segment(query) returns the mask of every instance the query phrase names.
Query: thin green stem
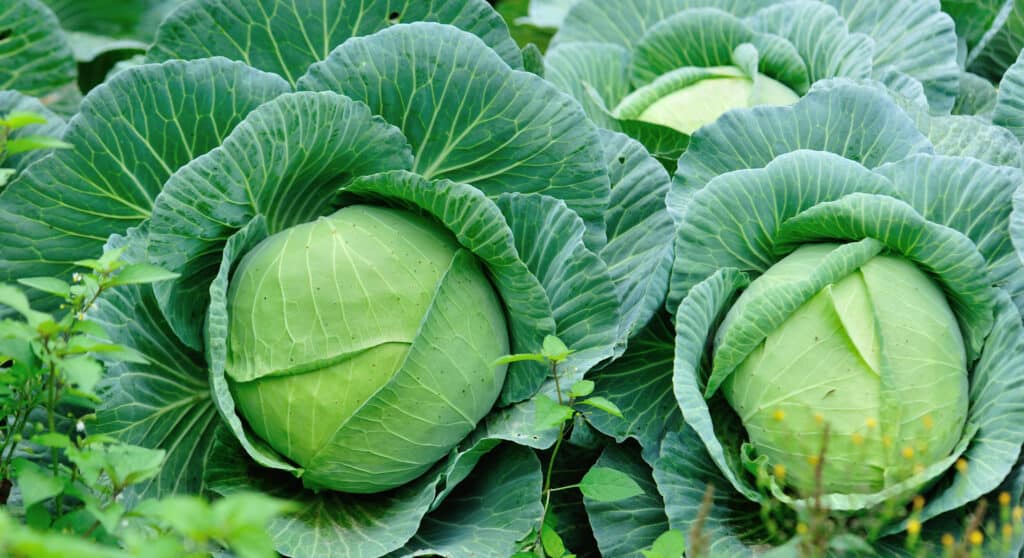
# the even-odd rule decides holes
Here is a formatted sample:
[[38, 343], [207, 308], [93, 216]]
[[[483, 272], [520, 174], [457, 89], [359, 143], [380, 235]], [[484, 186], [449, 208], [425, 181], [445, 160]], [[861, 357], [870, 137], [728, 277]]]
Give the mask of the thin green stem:
[[556, 390], [557, 399], [559, 404], [564, 404], [560, 383], [557, 370], [557, 364], [555, 361], [551, 361], [551, 373], [554, 379]]
[[[541, 519], [541, 529], [545, 523], [550, 509], [551, 491], [551, 485], [555, 461], [564, 437], [566, 423], [563, 422], [559, 429], [559, 432], [552, 450], [547, 467], [543, 489], [544, 501], [543, 511]], [[538, 531], [538, 543], [540, 540], [540, 534]]]

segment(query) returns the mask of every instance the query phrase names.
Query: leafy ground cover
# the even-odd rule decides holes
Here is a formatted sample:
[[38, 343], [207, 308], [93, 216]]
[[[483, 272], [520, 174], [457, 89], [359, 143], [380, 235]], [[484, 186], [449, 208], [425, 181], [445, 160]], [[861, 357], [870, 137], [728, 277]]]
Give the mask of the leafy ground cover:
[[1021, 556], [1024, 545], [1024, 150], [1024, 74], [1016, 3], [848, 0], [373, 0], [0, 0], [0, 556], [551, 557]]

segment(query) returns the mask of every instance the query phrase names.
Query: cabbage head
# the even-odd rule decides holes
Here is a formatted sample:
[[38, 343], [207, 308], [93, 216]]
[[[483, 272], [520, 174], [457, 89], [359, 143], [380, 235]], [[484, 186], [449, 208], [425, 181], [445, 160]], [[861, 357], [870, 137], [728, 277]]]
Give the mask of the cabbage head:
[[[504, 308], [478, 263], [443, 227], [407, 211], [355, 204], [311, 222], [297, 225], [266, 238], [241, 260], [228, 292], [229, 346], [226, 370], [239, 410], [256, 433], [277, 451], [303, 467], [305, 486], [353, 492], [382, 491], [415, 479], [467, 435], [495, 403], [504, 380], [506, 367], [491, 364], [509, 351]], [[417, 343], [426, 314], [435, 306], [452, 307], [460, 319], [440, 324], [426, 334], [459, 341], [458, 345]], [[381, 447], [381, 441], [349, 420], [356, 414], [375, 417], [378, 428], [403, 432], [407, 444]], [[428, 393], [416, 381], [417, 367], [443, 367], [448, 380]], [[380, 400], [377, 394], [386, 388], [396, 399]]]
[[[771, 332], [732, 372], [721, 386], [723, 394], [744, 425], [754, 452], [785, 469], [784, 482], [798, 492], [811, 495], [816, 490], [816, 459], [827, 442], [820, 488], [828, 493], [871, 493], [913, 476], [915, 468], [947, 458], [961, 437], [968, 406], [968, 377], [964, 344], [957, 322], [940, 286], [914, 264], [897, 255], [877, 254], [829, 277], [830, 283], [810, 297]], [[716, 347], [728, 346], [733, 336], [746, 334], [755, 315], [775, 297], [786, 296], [788, 287], [808, 276], [827, 273], [827, 267], [844, 255], [842, 245], [816, 243], [803, 245], [758, 276], [731, 307], [717, 332]], [[824, 420], [831, 426], [825, 440], [821, 425]], [[720, 377], [721, 369], [712, 371], [712, 376]]]
[[[675, 319], [672, 389], [685, 425], [664, 437], [656, 455], [649, 457], [671, 527], [681, 529], [696, 519], [703, 493], [683, 487], [715, 485], [715, 500], [706, 520], [717, 548], [736, 556], [801, 535], [766, 530], [761, 506], [781, 504], [795, 515], [818, 501], [839, 521], [870, 542], [880, 555], [902, 556], [911, 498], [922, 495], [912, 518], [923, 523], [922, 538], [939, 549], [941, 533], [956, 531], [981, 497], [1006, 491], [1014, 502], [1021, 502], [1020, 450], [1024, 435], [1024, 332], [1020, 309], [1024, 300], [1024, 268], [1011, 240], [1013, 199], [1024, 178], [1019, 166], [1001, 165], [1000, 145], [961, 143], [959, 156], [949, 144], [940, 148], [924, 133], [957, 125], [958, 119], [901, 109], [915, 104], [879, 84], [838, 79], [822, 82], [791, 107], [762, 107], [735, 112], [698, 131], [679, 162], [669, 199], [677, 225], [668, 307]], [[984, 136], [991, 126], [976, 123]]]
[[757, 106], [790, 105], [807, 93], [813, 84], [829, 78], [878, 79], [900, 90], [915, 89], [937, 113], [950, 111], [959, 87], [955, 26], [951, 18], [940, 11], [938, 2], [870, 0], [856, 2], [837, 0], [580, 0], [570, 6], [545, 58], [546, 78], [578, 100], [597, 125], [631, 135], [642, 143], [671, 169], [695, 131], [732, 110]]

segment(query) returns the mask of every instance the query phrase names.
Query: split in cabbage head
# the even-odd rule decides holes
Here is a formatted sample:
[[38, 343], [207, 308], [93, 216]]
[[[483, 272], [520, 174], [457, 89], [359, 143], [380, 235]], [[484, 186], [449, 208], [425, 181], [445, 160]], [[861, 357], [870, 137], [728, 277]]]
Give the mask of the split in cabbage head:
[[[1021, 501], [1017, 462], [1024, 437], [1024, 334], [1019, 307], [1024, 300], [1024, 271], [1009, 239], [1011, 200], [1024, 176], [1019, 168], [993, 165], [972, 157], [939, 156], [910, 116], [898, 109], [882, 86], [826, 81], [792, 107], [738, 111], [699, 131], [680, 162], [670, 197], [678, 224], [669, 303], [676, 317], [674, 391], [688, 427], [665, 438], [653, 467], [671, 527], [682, 528], [695, 518], [702, 494], [673, 487], [711, 483], [719, 490], [707, 524], [719, 547], [745, 551], [749, 545], [780, 542], [760, 527], [759, 506], [771, 497], [798, 508], [820, 490], [824, 506], [843, 517], [880, 513], [922, 492], [926, 502], [917, 519], [926, 523], [925, 538], [953, 530], [976, 498], [1004, 489]], [[898, 518], [879, 532], [878, 548], [899, 553], [903, 525]], [[824, 444], [821, 483], [814, 478]], [[962, 473], [953, 464], [962, 458], [968, 466]]]
[[790, 105], [807, 92], [812, 84], [827, 78], [880, 79], [895, 87], [922, 87], [933, 110], [946, 113], [953, 105], [960, 81], [954, 24], [936, 2], [873, 0], [855, 2], [843, 0], [581, 0], [570, 8], [545, 59], [547, 78], [579, 101], [597, 125], [630, 134], [671, 167], [697, 129], [710, 123], [729, 110], [764, 105]]
[[[662, 302], [667, 285], [671, 221], [663, 204], [669, 178], [641, 146], [623, 135], [596, 129], [574, 101], [529, 72], [499, 16], [484, 1], [443, 0], [377, 3], [191, 0], [162, 23], [147, 64], [123, 71], [89, 94], [62, 137], [77, 148], [32, 163], [0, 195], [0, 273], [5, 279], [66, 273], [72, 261], [109, 245], [125, 246], [127, 259], [149, 260], [182, 276], [155, 288], [127, 287], [105, 296], [97, 312], [115, 340], [148, 356], [148, 362], [111, 365], [97, 427], [129, 442], [168, 449], [165, 472], [144, 487], [145, 495], [207, 491], [259, 490], [300, 501], [302, 511], [271, 526], [277, 551], [290, 556], [324, 556], [343, 548], [354, 556], [412, 555], [426, 550], [451, 555], [509, 556], [540, 515], [541, 466], [532, 450], [553, 444], [554, 431], [535, 432], [530, 401], [550, 372], [538, 363], [522, 362], [495, 369], [493, 358], [507, 351], [535, 352], [546, 335], [556, 335], [576, 351], [560, 371], [570, 382], [624, 350], [627, 339], [648, 321]], [[328, 35], [293, 44], [294, 28], [322, 25], [324, 14], [340, 23]], [[277, 7], [267, 32], [240, 46], [233, 38], [265, 27], [260, 11]], [[70, 185], [53, 205], [52, 184]]]

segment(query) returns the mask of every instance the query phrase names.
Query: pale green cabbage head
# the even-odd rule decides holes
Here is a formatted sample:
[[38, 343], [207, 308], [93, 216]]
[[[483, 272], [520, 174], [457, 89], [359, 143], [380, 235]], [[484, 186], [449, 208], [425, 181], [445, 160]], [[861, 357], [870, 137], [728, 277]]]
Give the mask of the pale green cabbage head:
[[[490, 364], [509, 350], [503, 307], [475, 258], [463, 249], [446, 229], [422, 217], [402, 210], [356, 205], [305, 224], [297, 225], [265, 239], [241, 261], [228, 291], [230, 328], [227, 373], [240, 411], [259, 438], [303, 468], [303, 481], [307, 486], [353, 492], [374, 492], [399, 486], [422, 474], [473, 429], [497, 399], [506, 371]], [[375, 431], [394, 431], [421, 448], [413, 454], [398, 456], [380, 450]], [[420, 367], [443, 368], [447, 376], [441, 390], [421, 383], [417, 371]], [[425, 317], [442, 308], [460, 319], [440, 322]], [[437, 341], [459, 341], [438, 346]]]
[[[858, 269], [824, 288], [800, 306], [754, 350], [722, 385], [723, 394], [740, 417], [756, 454], [766, 456], [771, 464], [784, 466], [786, 483], [806, 495], [815, 491], [815, 468], [828, 424], [827, 449], [820, 489], [827, 493], [872, 493], [904, 480], [951, 454], [961, 436], [968, 411], [968, 376], [965, 348], [957, 321], [940, 286], [914, 264], [899, 256], [877, 255]], [[737, 318], [755, 306], [773, 303], [770, 299], [787, 296], [787, 286], [814, 273], [839, 245], [824, 243], [803, 245], [750, 284], [727, 315], [717, 337], [720, 341]]]

